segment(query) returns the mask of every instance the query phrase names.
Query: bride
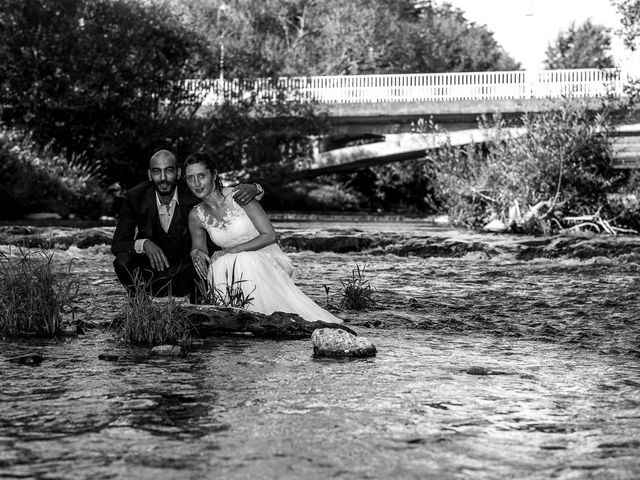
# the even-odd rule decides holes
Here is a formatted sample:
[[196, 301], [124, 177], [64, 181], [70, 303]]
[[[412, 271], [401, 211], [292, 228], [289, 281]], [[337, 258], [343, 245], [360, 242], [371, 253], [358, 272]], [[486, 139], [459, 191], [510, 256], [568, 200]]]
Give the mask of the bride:
[[[321, 321], [335, 323], [343, 323], [340, 319], [318, 306], [295, 285], [291, 278], [293, 269], [290, 261], [277, 244], [276, 233], [268, 217], [258, 202], [254, 200], [240, 207], [232, 197], [233, 188], [223, 187], [213, 160], [205, 153], [197, 152], [186, 158], [184, 169], [187, 185], [196, 197], [202, 200], [189, 214], [189, 228], [192, 239], [191, 257], [195, 268], [200, 277], [207, 280], [208, 287], [226, 291], [228, 279], [233, 275], [243, 280], [239, 285], [245, 297], [253, 297], [246, 309], [266, 314], [278, 311], [298, 314], [307, 321]], [[208, 256], [206, 234], [221, 249]]]

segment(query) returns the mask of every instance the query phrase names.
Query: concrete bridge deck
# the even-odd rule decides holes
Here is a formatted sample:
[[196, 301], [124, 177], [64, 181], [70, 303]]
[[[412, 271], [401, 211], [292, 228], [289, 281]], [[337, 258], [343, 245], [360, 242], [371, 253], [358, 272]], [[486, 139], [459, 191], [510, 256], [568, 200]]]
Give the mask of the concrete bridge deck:
[[[427, 150], [437, 149], [448, 143], [453, 146], [462, 146], [472, 144], [481, 144], [490, 140], [496, 134], [490, 130], [477, 128], [450, 132], [385, 134], [383, 141], [341, 148], [319, 153], [310, 165], [295, 173], [295, 177], [307, 177], [339, 172], [350, 171], [369, 166], [402, 161], [424, 158]], [[614, 167], [619, 169], [632, 168], [640, 168], [640, 124], [619, 126], [613, 138], [613, 157]], [[525, 133], [525, 128], [514, 128], [502, 129], [510, 138], [515, 138]]]

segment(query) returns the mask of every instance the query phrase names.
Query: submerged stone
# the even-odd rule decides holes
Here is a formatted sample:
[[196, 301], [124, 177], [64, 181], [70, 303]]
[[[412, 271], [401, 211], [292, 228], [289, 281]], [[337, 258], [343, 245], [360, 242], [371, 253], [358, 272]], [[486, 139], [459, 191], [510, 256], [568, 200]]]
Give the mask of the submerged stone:
[[315, 356], [364, 358], [374, 356], [377, 352], [376, 348], [370, 341], [365, 338], [359, 337], [342, 329], [322, 328], [314, 331], [311, 337]]
[[31, 354], [26, 354], [8, 358], [7, 360], [12, 363], [15, 363], [25, 365], [37, 365], [41, 363], [45, 359], [42, 355], [35, 353], [29, 353]]
[[465, 374], [466, 373], [470, 375], [488, 375], [492, 372], [488, 368], [481, 366], [472, 366], [465, 370]]
[[120, 357], [116, 354], [106, 353], [101, 353], [97, 356], [99, 360], [110, 361], [118, 361]]
[[181, 346], [175, 345], [160, 345], [152, 348], [150, 353], [153, 355], [164, 356], [179, 356], [183, 355], [183, 350]]

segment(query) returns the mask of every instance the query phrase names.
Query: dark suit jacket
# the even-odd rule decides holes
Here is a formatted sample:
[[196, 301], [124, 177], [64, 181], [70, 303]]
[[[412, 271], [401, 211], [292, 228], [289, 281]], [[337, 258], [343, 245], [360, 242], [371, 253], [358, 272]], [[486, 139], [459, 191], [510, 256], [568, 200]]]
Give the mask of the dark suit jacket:
[[190, 262], [191, 239], [188, 227], [188, 213], [194, 205], [200, 202], [189, 190], [183, 182], [178, 182], [178, 202], [168, 232], [164, 232], [159, 219], [154, 184], [150, 181], [146, 181], [131, 189], [126, 193], [112, 242], [112, 251], [116, 256], [122, 252], [135, 253], [134, 242], [138, 239], [150, 239], [162, 249], [167, 257], [171, 267], [178, 265], [185, 262]]

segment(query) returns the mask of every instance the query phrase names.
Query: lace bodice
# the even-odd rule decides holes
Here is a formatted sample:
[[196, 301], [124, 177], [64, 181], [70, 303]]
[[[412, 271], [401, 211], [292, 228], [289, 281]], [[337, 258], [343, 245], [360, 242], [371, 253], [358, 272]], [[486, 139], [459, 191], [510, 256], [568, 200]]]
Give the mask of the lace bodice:
[[207, 208], [202, 202], [194, 207], [197, 216], [208, 233], [213, 242], [220, 247], [227, 248], [240, 244], [257, 237], [259, 233], [242, 207], [236, 203], [231, 194], [229, 194], [222, 204], [227, 210], [221, 221], [206, 211]]

